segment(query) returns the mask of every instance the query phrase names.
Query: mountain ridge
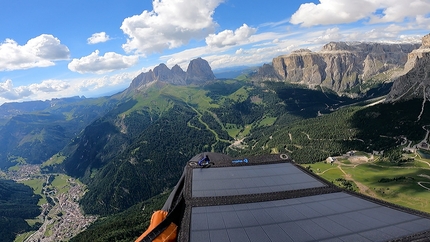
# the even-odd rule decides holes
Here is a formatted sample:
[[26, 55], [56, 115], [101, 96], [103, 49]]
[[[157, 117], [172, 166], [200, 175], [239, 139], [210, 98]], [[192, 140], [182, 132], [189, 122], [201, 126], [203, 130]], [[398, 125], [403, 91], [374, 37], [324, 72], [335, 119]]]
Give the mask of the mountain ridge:
[[[399, 70], [402, 70], [407, 60], [407, 55], [414, 50], [419, 48], [420, 44], [390, 44], [370, 43], [360, 42], [356, 43], [338, 42], [330, 42], [322, 47], [321, 51], [315, 52], [306, 49], [298, 50], [286, 55], [282, 55], [274, 58], [271, 65], [265, 65], [251, 78], [255, 81], [260, 81], [269, 80], [303, 84], [311, 88], [318, 86], [326, 87], [338, 93], [342, 93], [357, 86], [373, 79], [378, 79], [381, 81], [389, 81], [400, 74]], [[386, 76], [377, 76], [384, 72]]]
[[192, 84], [201, 84], [207, 81], [212, 81], [216, 78], [209, 64], [205, 59], [199, 58], [191, 60], [185, 73], [179, 65], [174, 65], [170, 70], [163, 62], [151, 70], [147, 72], [143, 72], [133, 79], [129, 87], [122, 93], [130, 94], [143, 89], [147, 87], [156, 82], [163, 82], [175, 85], [180, 85], [180, 86]]

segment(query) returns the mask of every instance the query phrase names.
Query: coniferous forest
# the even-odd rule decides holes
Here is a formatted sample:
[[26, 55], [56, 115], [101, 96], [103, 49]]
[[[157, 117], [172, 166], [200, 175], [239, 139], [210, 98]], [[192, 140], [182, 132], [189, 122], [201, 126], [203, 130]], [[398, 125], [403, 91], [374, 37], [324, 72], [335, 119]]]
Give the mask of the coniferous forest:
[[3, 241], [11, 241], [15, 238], [16, 234], [32, 230], [37, 230], [40, 224], [36, 224], [31, 228], [25, 220], [26, 219], [31, 219], [39, 215], [41, 211], [40, 208], [37, 204], [40, 198], [40, 195], [35, 195], [30, 187], [7, 180], [0, 180], [0, 234]]

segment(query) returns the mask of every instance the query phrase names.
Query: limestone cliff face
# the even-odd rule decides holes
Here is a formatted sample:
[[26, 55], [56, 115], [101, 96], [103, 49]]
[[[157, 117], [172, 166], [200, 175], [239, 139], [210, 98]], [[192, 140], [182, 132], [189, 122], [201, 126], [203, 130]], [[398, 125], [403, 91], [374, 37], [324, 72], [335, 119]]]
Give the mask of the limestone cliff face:
[[[391, 44], [331, 42], [323, 47], [321, 51], [317, 52], [313, 52], [309, 50], [303, 50], [295, 51], [288, 55], [285, 55], [274, 58], [272, 62], [273, 70], [272, 76], [279, 76], [278, 81], [284, 81], [304, 84], [310, 87], [317, 85], [321, 85], [329, 88], [337, 92], [341, 92], [373, 78], [382, 73], [387, 75], [383, 77], [387, 79], [392, 78], [393, 73], [390, 72], [394, 70], [402, 69], [406, 62], [408, 54], [419, 47], [419, 44]], [[258, 72], [253, 77], [254, 80], [265, 81], [265, 76], [259, 76]]]
[[426, 98], [426, 100], [430, 100], [430, 52], [426, 52], [421, 54], [421, 58], [416, 59], [414, 65], [409, 72], [395, 80], [392, 87], [390, 92], [386, 98], [386, 102], [391, 102], [402, 101], [411, 99], [416, 98]]
[[425, 35], [422, 40], [422, 45], [419, 49], [415, 50], [408, 55], [409, 58], [405, 66], [406, 73], [400, 77], [395, 80], [391, 89], [390, 93], [387, 95], [386, 102], [393, 102], [407, 100], [415, 98], [422, 98], [426, 100], [430, 100], [430, 35]]
[[408, 59], [405, 65], [404, 72], [401, 74], [405, 74], [413, 68], [415, 64], [418, 59], [423, 57], [424, 54], [430, 52], [430, 33], [422, 38], [422, 44], [420, 48], [415, 50], [408, 54]]
[[152, 82], [155, 80], [155, 76], [153, 71], [151, 69], [150, 71], [143, 73], [139, 74], [138, 76], [133, 79], [128, 89], [129, 90], [137, 90], [143, 86], [144, 85]]
[[321, 80], [325, 80], [325, 76], [324, 69], [326, 68], [326, 64], [323, 60], [319, 55], [308, 50], [300, 50], [294, 52], [288, 56], [284, 56], [273, 59], [273, 66], [277, 74], [282, 77], [282, 79], [292, 82], [302, 82], [302, 80], [306, 80], [307, 84], [313, 85], [317, 85], [321, 83]]
[[179, 65], [176, 65], [172, 67], [171, 71], [174, 77], [171, 81], [173, 84], [180, 85], [184, 85], [186, 84], [185, 79], [186, 81], [186, 74]]
[[197, 59], [192, 60], [188, 66], [186, 73], [186, 82], [189, 83], [203, 83], [209, 80], [214, 80], [215, 76], [210, 66], [207, 61], [201, 58], [197, 58]]
[[135, 90], [139, 90], [146, 87], [152, 83], [159, 82], [169, 83], [175, 85], [185, 85], [191, 83], [202, 83], [210, 80], [214, 80], [215, 78], [211, 68], [206, 60], [199, 58], [191, 61], [188, 67], [187, 72], [185, 72], [177, 65], [173, 66], [171, 70], [164, 64], [160, 64], [152, 70], [140, 74], [135, 78], [132, 81], [129, 88], [128, 87], [128, 92]]
[[277, 81], [281, 80], [281, 75], [275, 72], [274, 66], [268, 64], [264, 64], [262, 67], [258, 68], [257, 72], [254, 75], [266, 81]]

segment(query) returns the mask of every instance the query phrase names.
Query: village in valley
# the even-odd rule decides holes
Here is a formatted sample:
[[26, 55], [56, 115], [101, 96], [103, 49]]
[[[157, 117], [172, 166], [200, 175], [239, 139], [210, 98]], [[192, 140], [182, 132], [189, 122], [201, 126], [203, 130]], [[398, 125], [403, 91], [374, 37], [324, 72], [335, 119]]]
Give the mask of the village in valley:
[[63, 174], [51, 173], [46, 174], [41, 172], [41, 165], [17, 165], [2, 173], [2, 177], [30, 186], [33, 190], [35, 194], [41, 195], [38, 205], [41, 206], [41, 212], [38, 218], [26, 220], [31, 227], [36, 224], [41, 225], [37, 231], [32, 231], [16, 236], [15, 242], [26, 241], [30, 242], [35, 241], [41, 242], [46, 241], [61, 241], [65, 239], [73, 237], [85, 229], [96, 220], [97, 216], [88, 216], [83, 214], [79, 206], [79, 201], [85, 193], [86, 189], [85, 185], [73, 178]]

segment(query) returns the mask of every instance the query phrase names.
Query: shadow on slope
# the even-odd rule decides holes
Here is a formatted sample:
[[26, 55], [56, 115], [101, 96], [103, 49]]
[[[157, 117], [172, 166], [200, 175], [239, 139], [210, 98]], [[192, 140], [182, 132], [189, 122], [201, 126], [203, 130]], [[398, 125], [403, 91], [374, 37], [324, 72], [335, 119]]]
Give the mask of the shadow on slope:
[[365, 108], [356, 112], [351, 120], [353, 128], [358, 129], [357, 137], [364, 140], [368, 144], [367, 151], [378, 150], [382, 150], [390, 148], [400, 144], [403, 140], [403, 137], [413, 141], [416, 143], [424, 139], [426, 132], [423, 128], [424, 125], [430, 125], [430, 109], [424, 106], [424, 110], [422, 100], [414, 99], [409, 101], [394, 103], [385, 103]]

